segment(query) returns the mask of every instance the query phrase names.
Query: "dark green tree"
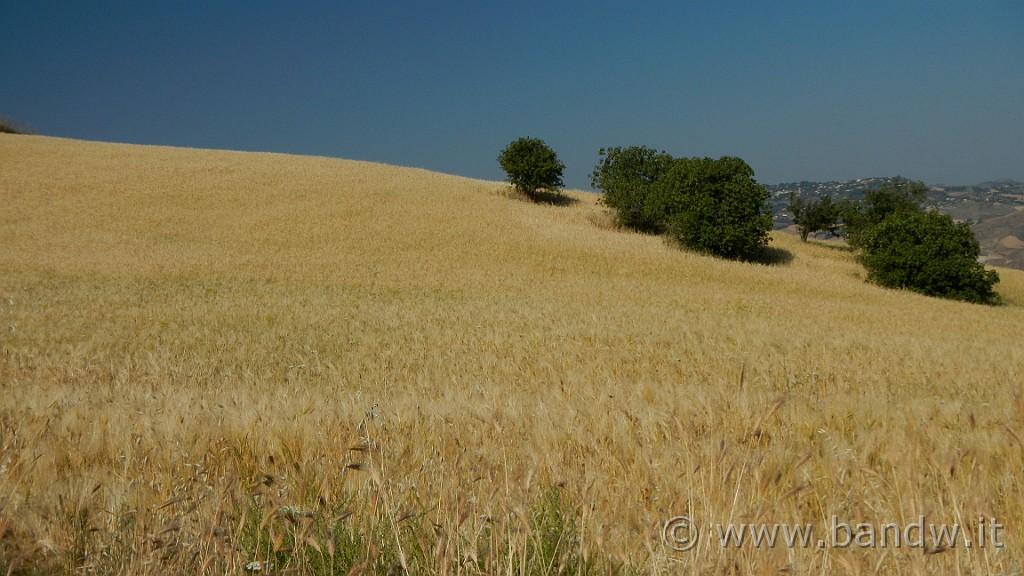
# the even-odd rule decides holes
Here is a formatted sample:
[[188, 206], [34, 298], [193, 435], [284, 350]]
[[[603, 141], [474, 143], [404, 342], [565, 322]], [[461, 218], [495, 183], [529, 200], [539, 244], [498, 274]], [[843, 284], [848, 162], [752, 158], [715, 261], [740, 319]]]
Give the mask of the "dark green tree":
[[772, 222], [768, 191], [754, 180], [754, 171], [742, 159], [735, 157], [723, 157], [716, 160], [709, 158], [683, 158], [673, 161], [672, 166], [656, 183], [653, 193], [667, 215], [666, 227], [671, 238], [690, 249], [726, 258], [741, 259], [754, 259], [763, 246], [767, 244]]
[[914, 211], [901, 209], [891, 213], [879, 223], [865, 229], [861, 241], [862, 250], [861, 259], [868, 271], [868, 280], [887, 287], [905, 289], [928, 295], [980, 303], [998, 303], [998, 297], [992, 288], [999, 280], [998, 274], [978, 262], [980, 247], [973, 233], [966, 223], [956, 223], [948, 216], [936, 212]]
[[673, 158], [664, 152], [658, 152], [650, 148], [633, 146], [627, 147], [602, 148], [599, 152], [599, 162], [591, 174], [591, 184], [595, 189], [603, 191], [602, 203], [614, 210], [617, 223], [621, 226], [645, 232], [662, 232], [666, 216], [660, 203], [656, 202], [652, 192], [656, 182], [672, 166]]
[[839, 206], [832, 202], [831, 197], [827, 195], [820, 198], [814, 198], [790, 192], [787, 208], [793, 215], [794, 222], [797, 226], [802, 240], [806, 242], [809, 234], [821, 231], [829, 231], [835, 235], [835, 231], [839, 217]]
[[540, 191], [545, 191], [558, 193], [563, 185], [562, 178], [565, 166], [558, 158], [554, 150], [545, 144], [541, 139], [525, 137], [511, 142], [499, 155], [498, 162], [506, 174], [509, 182], [518, 190], [533, 200], [537, 200]]
[[909, 180], [898, 176], [890, 179], [888, 183], [879, 188], [865, 191], [864, 198], [866, 209], [866, 214], [869, 224], [879, 223], [890, 215], [899, 212], [918, 212], [927, 198], [927, 188], [922, 182]]
[[927, 198], [927, 189], [921, 181], [912, 181], [898, 176], [890, 179], [885, 185], [878, 188], [866, 190], [863, 199], [859, 201], [847, 199], [840, 203], [839, 210], [850, 245], [856, 247], [860, 246], [864, 232], [869, 228], [880, 223], [889, 215], [901, 212], [922, 212], [922, 205]]

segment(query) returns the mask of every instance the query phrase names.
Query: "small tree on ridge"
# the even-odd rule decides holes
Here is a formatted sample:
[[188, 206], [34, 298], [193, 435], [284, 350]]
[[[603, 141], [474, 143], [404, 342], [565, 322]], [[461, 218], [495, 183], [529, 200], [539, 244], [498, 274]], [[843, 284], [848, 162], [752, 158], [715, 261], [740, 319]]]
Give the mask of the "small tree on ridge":
[[509, 182], [519, 191], [532, 200], [537, 201], [539, 191], [547, 191], [558, 193], [563, 185], [562, 177], [565, 166], [558, 158], [556, 153], [540, 139], [525, 137], [514, 141], [502, 150], [498, 158], [499, 164], [506, 174]]
[[810, 198], [791, 192], [787, 209], [792, 213], [794, 223], [797, 227], [802, 240], [806, 242], [809, 234], [821, 231], [829, 231], [834, 233], [839, 215], [838, 206], [832, 202], [831, 196], [826, 195], [820, 198]]

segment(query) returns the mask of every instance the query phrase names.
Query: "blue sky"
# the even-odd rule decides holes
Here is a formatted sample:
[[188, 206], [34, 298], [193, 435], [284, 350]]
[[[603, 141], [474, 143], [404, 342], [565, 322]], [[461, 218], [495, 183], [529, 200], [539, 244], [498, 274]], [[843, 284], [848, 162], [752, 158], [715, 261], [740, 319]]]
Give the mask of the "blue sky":
[[43, 134], [104, 141], [309, 154], [383, 162], [493, 180], [504, 178], [495, 159], [506, 143], [522, 135], [543, 138], [566, 164], [566, 186], [586, 189], [600, 147], [644, 145], [680, 156], [741, 156], [765, 183], [901, 175], [930, 183], [967, 184], [1003, 177], [1024, 181], [1024, 1], [830, 2], [507, 2], [487, 1], [415, 2], [380, 1], [319, 3], [183, 1], [64, 2], [0, 0], [0, 113]]

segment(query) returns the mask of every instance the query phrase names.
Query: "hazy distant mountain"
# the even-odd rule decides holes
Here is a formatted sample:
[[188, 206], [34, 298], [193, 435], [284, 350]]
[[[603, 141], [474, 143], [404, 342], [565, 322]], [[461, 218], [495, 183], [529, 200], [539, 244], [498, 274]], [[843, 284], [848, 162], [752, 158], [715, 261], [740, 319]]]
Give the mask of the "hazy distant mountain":
[[[936, 207], [940, 212], [951, 215], [954, 219], [968, 222], [978, 238], [982, 251], [982, 261], [993, 265], [1024, 269], [1024, 183], [1006, 179], [1001, 179], [965, 186], [928, 185], [929, 193], [926, 205]], [[882, 186], [887, 178], [867, 178], [840, 182], [798, 182], [764, 186], [771, 192], [776, 230], [792, 226], [792, 215], [785, 210], [790, 192], [815, 196], [830, 195], [836, 200], [848, 197], [860, 198], [864, 190]]]

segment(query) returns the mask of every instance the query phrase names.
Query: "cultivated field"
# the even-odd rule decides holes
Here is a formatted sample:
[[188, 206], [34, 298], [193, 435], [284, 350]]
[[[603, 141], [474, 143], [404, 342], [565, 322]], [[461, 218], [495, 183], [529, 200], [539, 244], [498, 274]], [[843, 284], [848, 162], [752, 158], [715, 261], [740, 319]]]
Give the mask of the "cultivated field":
[[[117, 145], [0, 133], [0, 574], [241, 574], [256, 561], [262, 573], [540, 574], [544, 573], [847, 574], [1013, 574], [1024, 569], [1024, 272], [1000, 270], [1003, 308], [962, 304], [867, 286], [851, 252], [775, 233], [776, 265], [732, 263], [681, 252], [656, 237], [615, 231], [593, 195], [570, 192], [571, 206], [534, 205], [509, 196], [503, 184], [337, 159]], [[899, 546], [828, 541], [832, 516], [844, 524], [959, 524], [973, 543], [950, 547], [914, 536]], [[713, 523], [813, 524], [816, 533], [807, 546], [721, 546]], [[663, 525], [684, 514], [704, 529], [692, 550], [678, 552], [663, 543]], [[1006, 526], [982, 545], [977, 540], [978, 519]]]

